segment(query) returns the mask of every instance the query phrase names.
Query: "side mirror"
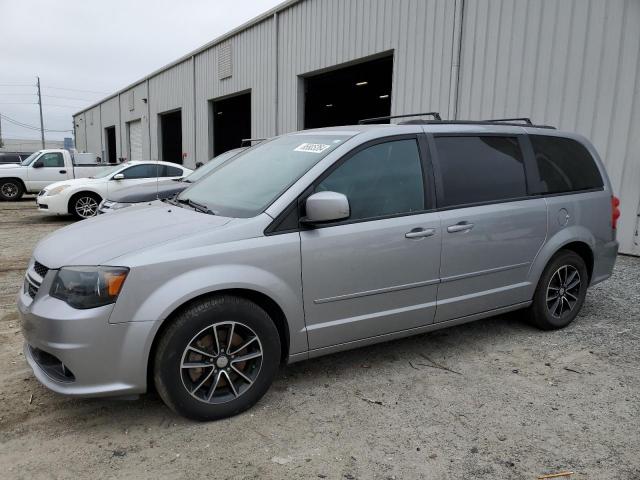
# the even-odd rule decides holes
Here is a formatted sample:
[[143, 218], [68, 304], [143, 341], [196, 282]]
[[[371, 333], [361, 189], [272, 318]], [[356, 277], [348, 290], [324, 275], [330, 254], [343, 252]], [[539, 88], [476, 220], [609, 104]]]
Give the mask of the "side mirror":
[[39, 160], [38, 160], [33, 164], [33, 168], [40, 168], [44, 167], [44, 165], [43, 161]]
[[125, 178], [124, 174], [120, 173], [118, 173], [111, 178], [114, 180], [121, 180], [125, 179]]
[[309, 225], [326, 222], [336, 221], [348, 218], [350, 215], [350, 209], [347, 197], [343, 194], [330, 191], [326, 191], [313, 194], [306, 199], [306, 216], [300, 221], [304, 224]]

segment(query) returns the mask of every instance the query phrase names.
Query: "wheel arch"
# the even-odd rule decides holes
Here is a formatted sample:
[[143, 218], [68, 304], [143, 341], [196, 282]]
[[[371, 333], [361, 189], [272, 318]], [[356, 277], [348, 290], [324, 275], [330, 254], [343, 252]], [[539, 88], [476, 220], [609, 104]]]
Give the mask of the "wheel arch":
[[561, 250], [569, 250], [579, 255], [585, 262], [589, 277], [590, 283], [593, 275], [595, 260], [594, 254], [596, 243], [595, 236], [587, 229], [580, 226], [572, 226], [558, 232], [547, 241], [537, 256], [532, 265], [530, 272], [530, 277], [533, 289], [532, 294], [535, 289], [544, 270], [552, 258]]
[[103, 199], [101, 194], [93, 190], [87, 189], [81, 189], [71, 194], [67, 203], [67, 210], [69, 214], [73, 214], [72, 209], [72, 204], [75, 199], [79, 196], [83, 194], [89, 194], [92, 196], [97, 197], [99, 204]]
[[19, 177], [8, 176], [6, 177], [0, 177], [0, 183], [7, 180], [12, 180], [16, 181], [21, 184], [22, 187], [24, 192], [26, 193], [27, 192], [26, 185], [24, 181], [24, 180]]
[[290, 344], [290, 333], [286, 315], [278, 303], [265, 293], [248, 288], [226, 288], [203, 293], [187, 300], [175, 308], [160, 324], [154, 334], [147, 356], [147, 390], [153, 387], [153, 374], [155, 354], [160, 339], [175, 317], [195, 303], [205, 298], [218, 295], [231, 295], [249, 300], [264, 309], [276, 326], [279, 335], [281, 347], [281, 362], [286, 362], [289, 354]]

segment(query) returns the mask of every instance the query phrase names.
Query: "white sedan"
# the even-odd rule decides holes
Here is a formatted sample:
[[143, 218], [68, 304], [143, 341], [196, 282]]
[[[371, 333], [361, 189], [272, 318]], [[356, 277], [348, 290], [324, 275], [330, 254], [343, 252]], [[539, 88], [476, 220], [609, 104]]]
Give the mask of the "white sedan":
[[67, 180], [50, 184], [38, 194], [37, 201], [38, 210], [46, 214], [73, 215], [81, 219], [91, 217], [96, 215], [101, 201], [109, 195], [127, 187], [154, 182], [167, 179], [180, 179], [193, 171], [177, 164], [157, 161], [130, 161], [124, 163], [99, 169], [93, 177]]

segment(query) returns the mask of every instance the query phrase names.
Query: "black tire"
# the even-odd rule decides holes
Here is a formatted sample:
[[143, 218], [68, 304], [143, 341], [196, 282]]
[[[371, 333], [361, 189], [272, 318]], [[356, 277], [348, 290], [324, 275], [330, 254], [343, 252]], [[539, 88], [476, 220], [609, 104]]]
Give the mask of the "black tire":
[[7, 201], [16, 201], [20, 199], [24, 193], [24, 188], [21, 182], [17, 180], [13, 179], [2, 179], [0, 182], [0, 199]]
[[[180, 415], [196, 420], [217, 420], [235, 415], [253, 406], [268, 390], [278, 370], [281, 356], [281, 347], [277, 328], [267, 313], [257, 305], [243, 298], [230, 295], [216, 295], [195, 302], [173, 319], [159, 340], [154, 356], [153, 377], [157, 392], [167, 406]], [[250, 340], [252, 334], [258, 338], [233, 358], [228, 352]], [[259, 346], [262, 356], [243, 363], [234, 363], [255, 354]], [[235, 364], [244, 369], [243, 375], [254, 382], [250, 383], [236, 374]], [[184, 365], [202, 364], [211, 361], [211, 366], [200, 368], [188, 368]], [[213, 334], [214, 326], [220, 347], [216, 349]], [[195, 346], [208, 355], [201, 355], [188, 347]], [[230, 335], [232, 348], [227, 343]], [[233, 324], [235, 330], [230, 330], [229, 324]], [[214, 385], [216, 378], [221, 380]], [[199, 343], [193, 341], [200, 337]]]
[[[81, 192], [74, 195], [70, 200], [68, 209], [70, 214], [74, 216], [77, 219], [84, 219], [93, 217], [98, 215], [98, 207], [102, 199], [98, 194], [91, 192]], [[93, 215], [89, 213], [93, 211]]]
[[[539, 328], [545, 330], [551, 330], [563, 328], [570, 324], [578, 314], [584, 303], [589, 281], [587, 268], [583, 258], [574, 252], [567, 250], [560, 250], [548, 263], [538, 283], [530, 310], [530, 318], [532, 323]], [[576, 280], [580, 281], [577, 286], [570, 288]]]

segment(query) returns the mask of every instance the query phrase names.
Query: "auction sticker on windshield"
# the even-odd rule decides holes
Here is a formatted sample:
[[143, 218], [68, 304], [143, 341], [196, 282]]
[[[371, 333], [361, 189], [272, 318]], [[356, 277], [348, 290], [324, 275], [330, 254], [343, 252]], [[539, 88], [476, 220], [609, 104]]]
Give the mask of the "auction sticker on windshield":
[[324, 144], [310, 143], [303, 143], [294, 149], [294, 151], [302, 152], [315, 153], [321, 153], [325, 150], [331, 147], [331, 145]]

